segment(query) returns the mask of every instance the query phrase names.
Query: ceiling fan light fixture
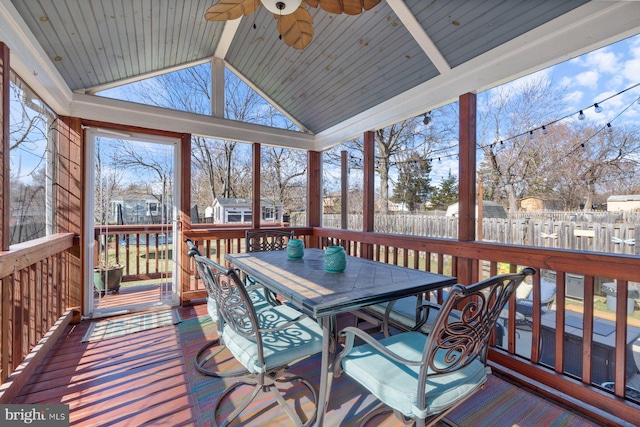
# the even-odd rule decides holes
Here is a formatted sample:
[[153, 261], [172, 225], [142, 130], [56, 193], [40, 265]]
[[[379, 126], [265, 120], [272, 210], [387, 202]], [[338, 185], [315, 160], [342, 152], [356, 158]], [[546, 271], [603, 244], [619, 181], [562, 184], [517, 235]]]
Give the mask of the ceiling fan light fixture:
[[261, 0], [264, 7], [271, 12], [277, 15], [287, 15], [295, 12], [301, 4], [302, 0]]

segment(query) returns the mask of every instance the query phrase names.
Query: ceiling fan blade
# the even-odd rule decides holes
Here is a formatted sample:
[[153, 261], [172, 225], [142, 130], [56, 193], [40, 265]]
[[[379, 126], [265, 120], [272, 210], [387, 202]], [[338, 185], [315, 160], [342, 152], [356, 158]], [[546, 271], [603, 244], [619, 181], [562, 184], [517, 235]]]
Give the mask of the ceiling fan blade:
[[243, 16], [247, 16], [254, 12], [261, 4], [260, 0], [219, 0], [216, 4], [212, 5], [205, 13], [205, 19], [211, 21], [220, 21], [233, 20]]
[[376, 6], [376, 5], [380, 3], [381, 0], [362, 0], [362, 6], [364, 10], [369, 10]]
[[319, 4], [319, 0], [305, 0], [306, 3], [311, 7], [317, 8]]
[[303, 49], [311, 42], [314, 33], [313, 24], [313, 20], [303, 3], [294, 13], [278, 17], [278, 30], [286, 44], [297, 49]]
[[318, 0], [318, 2], [321, 8], [325, 11], [329, 13], [337, 14], [341, 14], [343, 10], [342, 7], [342, 1], [340, 0]]
[[311, 0], [306, 2], [315, 7], [312, 3], [319, 4], [322, 9], [329, 13], [338, 14], [344, 13], [348, 15], [356, 15], [362, 13], [363, 10], [369, 10], [378, 4], [382, 0]]

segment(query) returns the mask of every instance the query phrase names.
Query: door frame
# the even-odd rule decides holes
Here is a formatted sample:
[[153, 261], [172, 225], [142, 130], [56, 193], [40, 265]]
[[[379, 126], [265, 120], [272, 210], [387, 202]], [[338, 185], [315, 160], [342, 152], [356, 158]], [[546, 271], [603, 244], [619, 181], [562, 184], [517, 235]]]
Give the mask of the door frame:
[[[92, 127], [83, 127], [85, 134], [86, 153], [85, 157], [86, 185], [84, 191], [85, 209], [86, 215], [83, 233], [86, 241], [85, 249], [84, 266], [84, 292], [83, 317], [94, 318], [122, 314], [129, 312], [173, 307], [180, 304], [180, 282], [179, 231], [179, 204], [181, 199], [182, 155], [182, 148], [181, 139], [177, 137], [168, 137], [142, 133], [128, 132]], [[147, 143], [155, 143], [174, 146], [173, 167], [173, 205], [170, 210], [172, 216], [170, 220], [173, 238], [171, 262], [172, 284], [172, 295], [168, 305], [166, 301], [142, 306], [124, 306], [118, 309], [99, 311], [94, 308], [93, 257], [95, 246], [94, 234], [95, 226], [94, 214], [95, 208], [95, 155], [96, 141], [98, 137], [123, 139]]]

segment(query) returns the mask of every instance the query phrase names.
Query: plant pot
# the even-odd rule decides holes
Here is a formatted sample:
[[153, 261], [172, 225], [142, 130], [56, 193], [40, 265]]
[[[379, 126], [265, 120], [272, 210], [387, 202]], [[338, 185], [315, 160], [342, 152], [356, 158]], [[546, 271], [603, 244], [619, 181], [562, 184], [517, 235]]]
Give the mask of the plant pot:
[[94, 274], [94, 283], [95, 289], [103, 295], [108, 291], [112, 291], [114, 293], [118, 293], [120, 288], [123, 275], [124, 266], [120, 265], [107, 268], [100, 267], [94, 269], [93, 276]]

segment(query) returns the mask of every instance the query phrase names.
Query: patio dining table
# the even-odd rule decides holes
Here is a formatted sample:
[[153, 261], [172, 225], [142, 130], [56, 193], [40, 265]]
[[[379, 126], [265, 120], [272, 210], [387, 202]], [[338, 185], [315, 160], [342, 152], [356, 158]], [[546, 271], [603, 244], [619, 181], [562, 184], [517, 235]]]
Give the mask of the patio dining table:
[[341, 313], [350, 312], [369, 305], [388, 301], [423, 292], [427, 292], [457, 283], [455, 277], [407, 268], [347, 255], [346, 269], [338, 274], [325, 271], [323, 259], [324, 251], [320, 249], [306, 248], [303, 258], [294, 259], [288, 258], [285, 251], [257, 252], [225, 255], [225, 259], [234, 266], [255, 279], [263, 285], [286, 300], [300, 311], [321, 322], [323, 330], [323, 343], [319, 397], [318, 402], [316, 424], [322, 427], [328, 400], [328, 393], [331, 386], [333, 357], [337, 349], [337, 323], [336, 316]]

